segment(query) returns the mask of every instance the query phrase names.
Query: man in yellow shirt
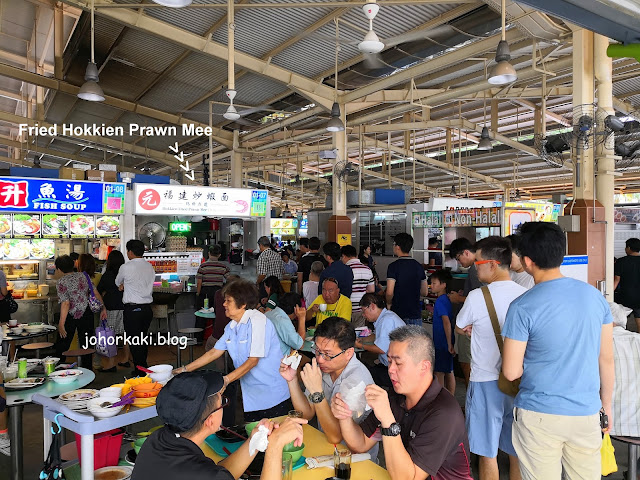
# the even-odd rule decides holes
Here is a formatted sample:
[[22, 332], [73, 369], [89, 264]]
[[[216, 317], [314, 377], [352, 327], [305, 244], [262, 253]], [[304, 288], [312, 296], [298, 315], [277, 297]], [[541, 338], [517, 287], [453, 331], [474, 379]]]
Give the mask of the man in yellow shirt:
[[322, 288], [322, 294], [315, 299], [307, 310], [307, 321], [315, 316], [316, 322], [316, 326], [321, 324], [326, 318], [333, 317], [339, 317], [351, 322], [351, 314], [352, 304], [349, 298], [340, 294], [340, 288], [338, 282], [335, 278], [330, 277], [323, 280]]

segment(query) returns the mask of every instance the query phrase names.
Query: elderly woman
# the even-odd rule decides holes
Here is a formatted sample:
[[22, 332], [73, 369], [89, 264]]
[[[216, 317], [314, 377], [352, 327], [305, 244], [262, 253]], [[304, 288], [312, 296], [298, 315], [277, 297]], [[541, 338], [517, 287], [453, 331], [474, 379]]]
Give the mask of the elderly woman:
[[256, 309], [259, 300], [258, 291], [254, 284], [244, 280], [236, 280], [223, 288], [225, 315], [232, 320], [225, 328], [222, 336], [216, 343], [214, 347], [192, 363], [174, 370], [174, 374], [196, 370], [212, 362], [222, 356], [227, 350], [236, 369], [224, 377], [225, 386], [239, 378], [243, 394], [244, 419], [248, 422], [285, 415], [293, 408], [287, 384], [279, 373], [280, 362], [282, 358], [279, 339], [274, 326], [263, 314]]

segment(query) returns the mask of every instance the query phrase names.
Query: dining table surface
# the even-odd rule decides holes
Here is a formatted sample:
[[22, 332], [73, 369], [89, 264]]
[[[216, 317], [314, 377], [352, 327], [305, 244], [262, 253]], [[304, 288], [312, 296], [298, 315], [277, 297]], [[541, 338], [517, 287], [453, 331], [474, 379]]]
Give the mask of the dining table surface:
[[[334, 445], [328, 442], [326, 435], [310, 425], [303, 425], [303, 440], [305, 447], [303, 454], [305, 458], [323, 455], [332, 455], [334, 450]], [[353, 463], [351, 469], [351, 480], [388, 480], [390, 477], [387, 470], [370, 460], [367, 460], [359, 462]], [[300, 468], [293, 471], [292, 480], [325, 480], [326, 478], [334, 476], [334, 469], [325, 467], [309, 469], [306, 464]], [[211, 448], [204, 443], [201, 447], [206, 456], [212, 459], [217, 463], [223, 459]], [[277, 421], [280, 419], [273, 419]]]

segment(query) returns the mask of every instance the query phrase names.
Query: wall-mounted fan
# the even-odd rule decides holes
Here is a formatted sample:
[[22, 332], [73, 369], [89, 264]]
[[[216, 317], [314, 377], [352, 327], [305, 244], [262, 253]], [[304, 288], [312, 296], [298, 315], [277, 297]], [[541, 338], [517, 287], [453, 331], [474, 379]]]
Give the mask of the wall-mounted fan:
[[534, 135], [534, 147], [541, 158], [550, 166], [554, 168], [561, 168], [569, 156], [564, 153], [569, 151], [570, 147], [563, 134], [550, 137], [539, 135]]
[[571, 130], [561, 134], [571, 149], [575, 151], [578, 155], [582, 152], [594, 146], [594, 142], [596, 137], [596, 131], [597, 123], [595, 106], [592, 104], [582, 104], [574, 107], [572, 113], [565, 117], [567, 121], [571, 126]]
[[631, 166], [640, 160], [640, 140], [637, 140], [628, 142], [618, 141], [616, 138], [615, 155], [622, 157], [615, 160], [616, 168], [626, 168]]
[[343, 183], [347, 184], [350, 181], [357, 178], [359, 173], [359, 167], [355, 164], [347, 160], [343, 160], [337, 162], [334, 167], [333, 175], [338, 181], [338, 188], [341, 189]]
[[139, 237], [142, 242], [147, 246], [149, 250], [154, 250], [152, 249], [163, 245], [166, 237], [166, 232], [164, 228], [159, 224], [155, 222], [150, 222], [145, 224], [140, 228], [139, 233]]

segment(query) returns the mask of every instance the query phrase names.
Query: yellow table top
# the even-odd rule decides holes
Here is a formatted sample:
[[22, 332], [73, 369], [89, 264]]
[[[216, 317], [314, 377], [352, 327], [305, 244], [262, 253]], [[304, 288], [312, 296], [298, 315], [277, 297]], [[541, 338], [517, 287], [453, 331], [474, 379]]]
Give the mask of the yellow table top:
[[[303, 454], [306, 457], [332, 454], [334, 449], [332, 444], [328, 443], [325, 434], [308, 425], [303, 425], [304, 440], [305, 446]], [[352, 464], [351, 476], [351, 480], [386, 480], [390, 479], [388, 472], [383, 468], [371, 461], [365, 461]], [[309, 469], [306, 465], [293, 472], [293, 480], [323, 480], [334, 475], [333, 469], [325, 468], [321, 468]], [[204, 443], [201, 448], [207, 457], [213, 459], [216, 463], [223, 459]]]

